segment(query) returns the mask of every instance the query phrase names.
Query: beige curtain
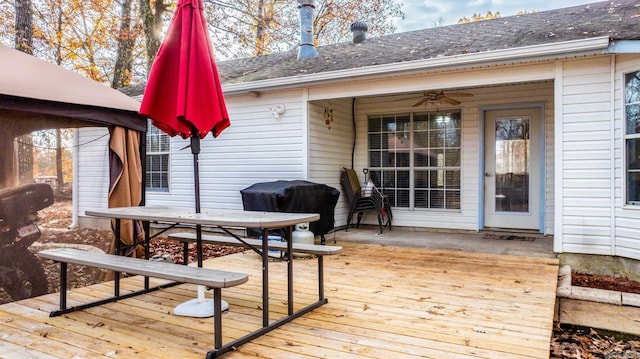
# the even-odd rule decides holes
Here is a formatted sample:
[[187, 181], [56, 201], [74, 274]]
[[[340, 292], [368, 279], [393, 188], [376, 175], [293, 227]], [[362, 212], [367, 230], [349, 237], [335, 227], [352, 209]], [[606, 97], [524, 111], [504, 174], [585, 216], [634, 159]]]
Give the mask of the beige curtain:
[[[109, 153], [110, 171], [110, 187], [108, 201], [109, 208], [119, 207], [140, 206], [142, 199], [142, 168], [140, 154], [140, 132], [120, 127], [112, 127], [110, 131]], [[121, 220], [121, 242], [129, 246], [135, 242], [141, 242], [144, 238], [144, 233], [140, 221]], [[144, 247], [139, 244], [131, 254], [135, 257], [144, 257]], [[115, 235], [110, 248], [110, 253], [115, 253]], [[113, 219], [112, 226], [115, 230], [115, 223]]]

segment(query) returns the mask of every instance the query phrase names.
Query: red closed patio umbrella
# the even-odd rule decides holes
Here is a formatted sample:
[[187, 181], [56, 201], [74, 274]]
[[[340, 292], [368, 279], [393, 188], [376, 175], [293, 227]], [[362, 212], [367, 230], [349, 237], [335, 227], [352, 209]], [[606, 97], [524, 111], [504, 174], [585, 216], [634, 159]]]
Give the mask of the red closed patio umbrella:
[[[195, 212], [200, 214], [200, 192], [198, 158], [200, 151], [200, 140], [210, 132], [216, 137], [231, 124], [229, 119], [209, 38], [206, 20], [204, 14], [203, 0], [179, 0], [177, 7], [165, 39], [161, 45], [150, 72], [139, 112], [152, 120], [152, 124], [171, 136], [178, 135], [185, 139], [190, 138], [193, 157], [195, 201]], [[203, 317], [212, 315], [213, 304], [204, 300], [204, 287], [198, 287], [199, 297], [196, 301], [186, 302], [184, 307], [179, 306], [174, 310], [175, 314]], [[196, 226], [198, 267], [202, 267], [202, 251], [201, 226]]]
[[140, 109], [140, 113], [152, 119], [153, 124], [171, 136], [180, 135], [183, 139], [196, 136], [203, 139], [210, 131], [216, 138], [230, 123], [208, 34], [207, 26], [203, 10], [203, 0], [180, 0], [166, 37], [159, 50], [151, 70]]

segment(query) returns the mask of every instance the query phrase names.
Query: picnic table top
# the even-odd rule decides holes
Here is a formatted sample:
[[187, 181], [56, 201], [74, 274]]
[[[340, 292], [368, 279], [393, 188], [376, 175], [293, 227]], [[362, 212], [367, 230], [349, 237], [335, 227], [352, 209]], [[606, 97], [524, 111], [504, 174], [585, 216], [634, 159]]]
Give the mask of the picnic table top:
[[319, 214], [311, 213], [292, 213], [236, 210], [226, 209], [203, 209], [198, 213], [193, 209], [177, 207], [157, 206], [137, 206], [102, 209], [85, 210], [85, 215], [110, 218], [142, 220], [175, 223], [183, 223], [210, 226], [221, 226], [268, 229], [275, 228], [280, 228], [306, 222], [313, 222], [319, 220]]

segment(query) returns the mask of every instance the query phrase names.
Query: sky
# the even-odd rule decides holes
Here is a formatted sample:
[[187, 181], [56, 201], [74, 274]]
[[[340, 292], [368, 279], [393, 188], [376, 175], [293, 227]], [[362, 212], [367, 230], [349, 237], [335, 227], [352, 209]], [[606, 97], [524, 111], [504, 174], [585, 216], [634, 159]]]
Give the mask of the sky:
[[514, 15], [519, 11], [541, 11], [591, 3], [599, 1], [600, 0], [402, 0], [403, 5], [403, 10], [406, 15], [405, 20], [398, 20], [396, 23], [397, 28], [396, 32], [404, 32], [434, 27], [440, 17], [444, 18], [444, 25], [456, 24], [459, 18], [465, 17], [470, 18], [474, 13], [483, 15], [490, 11], [493, 13], [499, 11], [502, 17]]

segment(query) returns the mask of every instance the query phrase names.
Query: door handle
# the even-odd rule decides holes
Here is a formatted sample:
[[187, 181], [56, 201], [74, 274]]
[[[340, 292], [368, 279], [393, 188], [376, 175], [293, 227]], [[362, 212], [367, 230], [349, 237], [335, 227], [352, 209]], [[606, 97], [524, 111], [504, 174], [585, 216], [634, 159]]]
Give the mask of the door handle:
[[485, 177], [491, 177], [494, 175], [492, 173], [486, 172], [485, 175]]

